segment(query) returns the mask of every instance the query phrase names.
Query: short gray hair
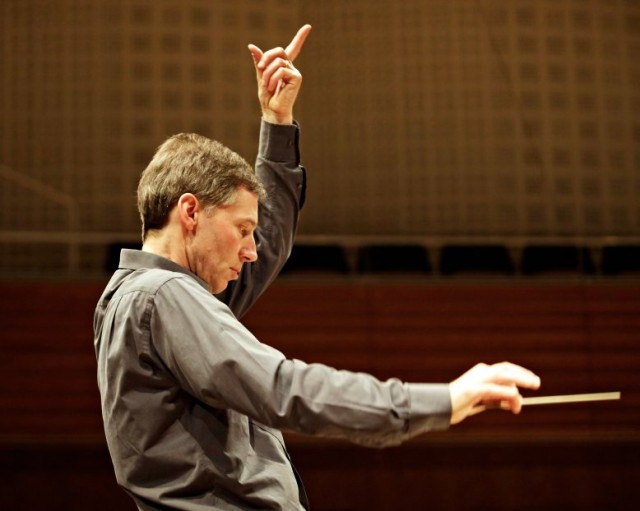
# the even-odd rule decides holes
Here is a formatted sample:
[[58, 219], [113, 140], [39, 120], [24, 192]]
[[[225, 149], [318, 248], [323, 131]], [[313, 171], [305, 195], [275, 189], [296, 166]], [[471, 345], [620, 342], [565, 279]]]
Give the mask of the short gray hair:
[[265, 196], [265, 191], [253, 169], [242, 157], [220, 143], [200, 135], [181, 133], [168, 138], [157, 150], [153, 158], [141, 175], [137, 191], [137, 203], [142, 225], [143, 242], [150, 230], [163, 228], [167, 223], [170, 211], [177, 203], [183, 193], [193, 193], [206, 209], [228, 204], [233, 201], [237, 190], [241, 187], [255, 194], [262, 200]]

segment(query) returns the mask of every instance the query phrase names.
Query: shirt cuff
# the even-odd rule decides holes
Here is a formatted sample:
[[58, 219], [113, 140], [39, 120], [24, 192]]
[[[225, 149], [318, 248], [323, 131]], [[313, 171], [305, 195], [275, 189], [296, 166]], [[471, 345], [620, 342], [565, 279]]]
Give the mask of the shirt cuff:
[[452, 409], [449, 384], [422, 384], [412, 383], [408, 385], [410, 400], [410, 407], [409, 430], [410, 436], [418, 435], [427, 431], [440, 430], [447, 430], [450, 426]]
[[294, 120], [294, 124], [273, 124], [268, 122], [263, 119], [261, 123], [260, 138], [258, 156], [266, 160], [276, 162], [290, 162], [296, 165], [300, 164], [299, 141], [299, 125]]

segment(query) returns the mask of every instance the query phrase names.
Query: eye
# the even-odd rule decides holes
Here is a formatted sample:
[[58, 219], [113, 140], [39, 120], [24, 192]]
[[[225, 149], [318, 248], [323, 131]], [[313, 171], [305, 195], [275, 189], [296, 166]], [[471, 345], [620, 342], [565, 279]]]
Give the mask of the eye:
[[254, 231], [256, 226], [251, 222], [240, 222], [238, 223], [237, 224], [237, 228], [239, 233], [242, 238], [253, 236]]

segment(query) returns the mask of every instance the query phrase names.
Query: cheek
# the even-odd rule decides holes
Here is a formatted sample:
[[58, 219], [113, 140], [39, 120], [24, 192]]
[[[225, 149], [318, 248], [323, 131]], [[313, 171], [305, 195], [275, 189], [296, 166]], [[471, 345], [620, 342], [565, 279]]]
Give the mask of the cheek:
[[238, 245], [237, 239], [233, 235], [225, 234], [226, 235], [221, 235], [211, 240], [211, 244], [208, 248], [207, 259], [211, 268], [216, 268], [217, 271], [222, 271], [230, 265], [235, 263], [235, 256], [237, 252], [236, 248]]
[[220, 252], [225, 254], [229, 257], [233, 257], [239, 252], [240, 244], [239, 238], [232, 233], [227, 233], [222, 242], [220, 248]]

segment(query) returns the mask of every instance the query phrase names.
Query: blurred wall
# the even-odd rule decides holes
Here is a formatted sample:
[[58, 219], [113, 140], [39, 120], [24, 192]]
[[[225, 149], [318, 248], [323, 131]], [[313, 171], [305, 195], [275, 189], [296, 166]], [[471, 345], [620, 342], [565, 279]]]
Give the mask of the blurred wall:
[[300, 235], [409, 235], [471, 237], [547, 236], [571, 239], [581, 237], [639, 241], [640, 217], [640, 3], [630, 0], [507, 0], [303, 1], [111, 0], [5, 0], [0, 8], [0, 270], [3, 274], [93, 274], [103, 272], [106, 245], [139, 240], [134, 198], [137, 178], [164, 137], [179, 131], [195, 131], [217, 138], [252, 161], [255, 155], [259, 115], [252, 65], [246, 46], [251, 41], [265, 48], [285, 44], [304, 21], [315, 25], [298, 64], [306, 79], [295, 114], [303, 126], [302, 157], [310, 172], [308, 200]]

